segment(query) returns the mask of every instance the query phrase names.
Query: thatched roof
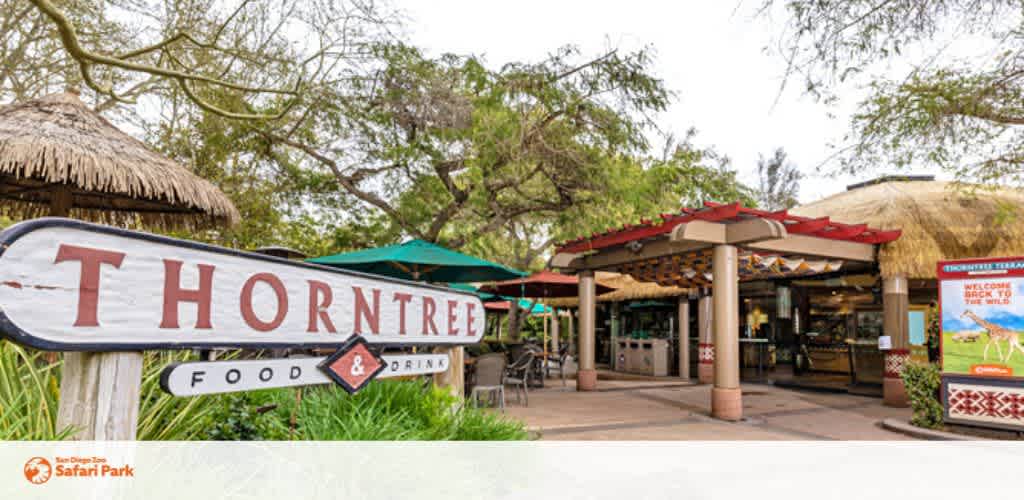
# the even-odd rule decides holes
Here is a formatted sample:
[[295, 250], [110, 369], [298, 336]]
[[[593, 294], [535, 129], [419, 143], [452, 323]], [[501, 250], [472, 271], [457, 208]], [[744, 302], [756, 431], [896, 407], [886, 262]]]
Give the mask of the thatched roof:
[[795, 214], [814, 217], [828, 216], [840, 222], [863, 223], [883, 229], [902, 229], [902, 236], [895, 241], [880, 246], [878, 259], [882, 276], [888, 276], [903, 273], [912, 279], [936, 278], [936, 264], [938, 260], [1024, 254], [1024, 192], [1005, 188], [989, 190], [980, 188], [974, 190], [958, 189], [952, 183], [932, 180], [887, 180], [852, 187], [849, 190], [791, 210]]
[[[601, 302], [614, 302], [638, 300], [680, 296], [689, 294], [690, 290], [686, 288], [660, 286], [656, 283], [650, 282], [640, 282], [628, 275], [608, 272], [598, 272], [595, 276], [596, 281], [602, 284], [615, 289], [614, 291], [597, 296], [596, 301]], [[578, 298], [574, 297], [546, 300], [546, 304], [556, 307], [578, 307]]]
[[61, 191], [67, 204], [67, 190], [70, 190], [71, 217], [119, 225], [133, 225], [140, 222], [147, 225], [196, 227], [234, 224], [240, 217], [229, 198], [211, 183], [197, 176], [181, 165], [153, 151], [140, 141], [122, 132], [89, 108], [74, 93], [62, 93], [0, 108], [0, 201], [0, 208], [19, 219], [49, 215], [51, 202]]

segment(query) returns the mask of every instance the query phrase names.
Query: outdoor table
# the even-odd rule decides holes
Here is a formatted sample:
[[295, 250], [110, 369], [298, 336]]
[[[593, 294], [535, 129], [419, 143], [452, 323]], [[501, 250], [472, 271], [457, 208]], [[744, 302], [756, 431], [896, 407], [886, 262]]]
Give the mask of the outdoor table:
[[[757, 374], [758, 380], [764, 380], [764, 360], [766, 351], [770, 340], [761, 338], [740, 338], [739, 341], [741, 344], [752, 344], [757, 351]], [[740, 359], [742, 364], [743, 357], [741, 354]]]

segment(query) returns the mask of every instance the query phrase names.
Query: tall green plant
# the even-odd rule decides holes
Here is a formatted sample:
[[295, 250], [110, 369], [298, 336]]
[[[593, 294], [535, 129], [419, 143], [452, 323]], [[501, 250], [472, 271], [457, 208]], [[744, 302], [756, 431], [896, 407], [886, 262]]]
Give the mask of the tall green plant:
[[59, 363], [47, 363], [40, 352], [29, 351], [15, 344], [0, 340], [0, 440], [61, 440], [72, 434], [72, 428], [57, 429], [55, 423], [58, 406], [59, 384]]
[[902, 376], [913, 413], [911, 423], [916, 426], [935, 429], [941, 427], [943, 423], [943, 409], [941, 404], [939, 392], [941, 383], [939, 368], [936, 364], [911, 362], [904, 365]]
[[[463, 405], [445, 390], [430, 386], [425, 387], [419, 381], [377, 381], [355, 395], [349, 395], [334, 387], [314, 388], [306, 392], [297, 413], [298, 427], [295, 438], [303, 440], [522, 440], [527, 438], [527, 432], [521, 422]], [[287, 391], [276, 393], [278, 406], [276, 413], [284, 420], [294, 410], [296, 402]]]

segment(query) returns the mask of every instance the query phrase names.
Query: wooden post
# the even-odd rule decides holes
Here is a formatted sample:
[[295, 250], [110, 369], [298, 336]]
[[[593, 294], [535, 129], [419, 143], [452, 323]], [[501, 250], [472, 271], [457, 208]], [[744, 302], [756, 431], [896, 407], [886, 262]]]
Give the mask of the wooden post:
[[143, 362], [143, 354], [139, 352], [104, 352], [100, 353], [66, 352], [64, 359], [57, 423], [58, 430], [70, 426], [78, 430], [71, 439], [80, 440], [134, 440], [136, 436]]
[[553, 321], [551, 327], [551, 337], [552, 351], [556, 355], [560, 352], [560, 320], [558, 308], [552, 308]]
[[713, 319], [714, 341], [714, 386], [712, 390], [712, 416], [723, 420], [734, 421], [740, 420], [743, 414], [739, 367], [739, 331], [738, 268], [737, 247], [730, 245], [716, 245], [713, 250]]
[[460, 346], [456, 347], [437, 347], [434, 352], [448, 354], [449, 358], [449, 365], [446, 371], [437, 373], [432, 377], [436, 386], [448, 388], [451, 394], [459, 398], [460, 400], [464, 398], [464, 389], [465, 385], [464, 374], [464, 348]]

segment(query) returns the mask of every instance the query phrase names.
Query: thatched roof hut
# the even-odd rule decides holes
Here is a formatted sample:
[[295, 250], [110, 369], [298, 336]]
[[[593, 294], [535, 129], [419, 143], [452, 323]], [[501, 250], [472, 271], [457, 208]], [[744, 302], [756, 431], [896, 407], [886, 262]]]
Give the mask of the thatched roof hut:
[[966, 189], [949, 182], [937, 181], [930, 177], [889, 177], [850, 186], [847, 191], [789, 210], [795, 214], [813, 217], [830, 216], [838, 222], [863, 223], [882, 229], [902, 229], [902, 237], [879, 248], [878, 258], [881, 274], [886, 277], [902, 273], [911, 279], [935, 279], [937, 260], [1024, 254], [1024, 192], [1007, 188], [987, 189]]
[[227, 197], [211, 183], [195, 175], [182, 165], [153, 151], [140, 141], [122, 132], [89, 108], [73, 93], [62, 93], [0, 108], [0, 206], [9, 216], [27, 218], [45, 215], [62, 215], [111, 224], [199, 227], [229, 225], [239, 220], [238, 211]]
[[[682, 288], [671, 286], [662, 286], [652, 282], [640, 282], [628, 275], [608, 272], [597, 272], [595, 276], [596, 281], [616, 290], [595, 297], [598, 302], [614, 302], [649, 299], [676, 297], [689, 294], [690, 290], [686, 288]], [[578, 297], [568, 297], [556, 299], [546, 300], [546, 304], [556, 307], [578, 307]]]

